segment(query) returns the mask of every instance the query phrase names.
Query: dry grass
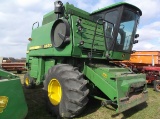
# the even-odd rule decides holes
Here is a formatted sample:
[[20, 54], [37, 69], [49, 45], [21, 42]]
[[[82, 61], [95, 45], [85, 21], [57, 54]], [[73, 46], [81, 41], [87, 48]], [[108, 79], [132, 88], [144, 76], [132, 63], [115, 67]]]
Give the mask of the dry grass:
[[[128, 110], [125, 112], [118, 114], [116, 114], [114, 110], [111, 106], [105, 107], [101, 107], [101, 102], [96, 100], [91, 99], [86, 108], [80, 116], [75, 119], [159, 119], [160, 117], [160, 93], [154, 92], [152, 86], [148, 86], [149, 98], [147, 102], [148, 103], [144, 103], [133, 108]], [[29, 109], [26, 119], [54, 119], [46, 110], [43, 93], [42, 86], [40, 86], [34, 89], [24, 89], [24, 91], [26, 99], [28, 106], [28, 111]], [[24, 74], [19, 74], [20, 78], [22, 79]]]

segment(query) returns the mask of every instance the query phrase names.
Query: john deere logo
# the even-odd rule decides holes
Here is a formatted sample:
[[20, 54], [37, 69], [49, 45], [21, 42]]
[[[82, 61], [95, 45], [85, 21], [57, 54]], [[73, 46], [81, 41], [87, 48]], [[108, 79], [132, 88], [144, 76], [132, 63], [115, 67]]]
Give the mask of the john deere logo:
[[107, 78], [107, 74], [106, 73], [102, 73], [102, 76], [105, 78]]
[[0, 112], [1, 114], [6, 107], [8, 102], [8, 97], [4, 96], [0, 96]]

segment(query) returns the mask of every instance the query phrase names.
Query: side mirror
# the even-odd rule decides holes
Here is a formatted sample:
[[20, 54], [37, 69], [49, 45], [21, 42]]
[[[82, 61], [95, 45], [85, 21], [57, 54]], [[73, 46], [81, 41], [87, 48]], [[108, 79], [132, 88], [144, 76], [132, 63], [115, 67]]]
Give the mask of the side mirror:
[[139, 34], [137, 34], [136, 33], [135, 38], [138, 38], [139, 36]]
[[134, 44], [138, 43], [138, 40], [134, 40], [133, 43]]

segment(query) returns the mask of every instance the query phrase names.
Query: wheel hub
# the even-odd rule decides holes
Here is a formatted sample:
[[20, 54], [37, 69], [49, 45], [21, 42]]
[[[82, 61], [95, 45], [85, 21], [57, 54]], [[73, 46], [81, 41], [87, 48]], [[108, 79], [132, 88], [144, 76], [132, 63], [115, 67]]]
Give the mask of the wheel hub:
[[29, 83], [29, 78], [26, 78], [25, 81], [25, 83], [28, 87]]
[[58, 80], [57, 79], [53, 79], [49, 82], [48, 89], [48, 95], [50, 102], [54, 105], [58, 105], [60, 103], [62, 95], [62, 91], [61, 86]]

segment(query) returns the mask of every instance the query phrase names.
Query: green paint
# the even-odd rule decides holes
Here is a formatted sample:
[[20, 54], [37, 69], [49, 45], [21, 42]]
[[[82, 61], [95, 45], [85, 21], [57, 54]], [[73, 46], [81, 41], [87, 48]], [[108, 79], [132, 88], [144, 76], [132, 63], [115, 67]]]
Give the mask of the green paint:
[[[105, 65], [95, 65], [93, 66], [85, 66], [83, 73], [87, 76], [87, 78], [91, 80], [96, 87], [97, 87], [114, 102], [117, 102], [118, 108], [117, 107], [117, 112], [122, 112], [145, 101], [146, 101], [148, 97], [148, 93], [144, 93], [147, 89], [146, 85], [145, 76], [144, 74], [133, 74], [128, 70], [124, 68], [112, 67]], [[135, 93], [135, 95], [131, 96], [132, 93], [130, 93], [132, 87], [133, 89], [137, 88], [142, 86], [143, 87], [141, 93]], [[122, 100], [120, 99], [130, 99], [128, 100], [120, 101]]]
[[55, 60], [51, 59], [47, 59], [49, 60], [46, 60], [44, 65], [45, 67], [45, 73], [47, 73], [50, 68], [55, 65]]
[[[97, 88], [101, 90], [109, 99], [118, 105], [117, 112], [121, 112], [126, 110], [147, 100], [147, 93], [142, 93], [146, 91], [146, 87], [145, 76], [142, 74], [134, 74], [125, 68], [118, 67], [109, 62], [116, 60], [126, 60], [130, 58], [130, 49], [132, 49], [134, 37], [136, 29], [128, 29], [133, 32], [132, 37], [127, 36], [127, 32], [129, 24], [133, 24], [135, 22], [131, 22], [128, 16], [132, 16], [140, 17], [142, 13], [140, 9], [130, 4], [121, 2], [101, 9], [91, 13], [86, 12], [67, 3], [64, 7], [64, 14], [60, 14], [61, 23], [57, 21], [57, 15], [52, 11], [45, 15], [44, 14], [42, 25], [38, 28], [32, 30], [32, 36], [31, 34], [32, 41], [28, 44], [27, 51], [29, 51], [27, 54], [27, 67], [29, 70], [31, 77], [35, 78], [37, 85], [43, 82], [45, 75], [52, 66], [59, 64], [69, 64], [79, 68], [79, 71], [83, 73], [86, 76], [93, 88], [90, 89], [90, 92], [94, 92], [94, 89]], [[109, 26], [107, 26], [109, 23], [105, 17], [106, 13], [111, 10], [117, 10], [117, 19], [121, 19], [112, 25], [113, 29]], [[132, 87], [135, 89], [143, 87], [143, 89], [139, 95], [144, 95], [140, 97], [127, 102], [125, 99], [131, 100], [132, 96], [129, 95]], [[54, 48], [54, 42], [64, 41], [64, 44], [66, 39], [69, 39], [69, 42], [62, 47]], [[121, 29], [119, 24], [124, 23], [127, 22], [125, 32], [124, 30], [122, 35], [120, 32]], [[68, 29], [66, 30], [71, 32], [66, 37], [66, 33], [62, 33], [62, 29], [65, 30], [64, 23], [68, 24]], [[112, 31], [113, 35], [109, 42], [107, 39], [108, 30]], [[101, 17], [106, 20], [102, 24], [102, 21], [97, 24], [96, 21]], [[63, 25], [63, 28], [56, 29], [56, 33], [54, 30], [59, 24]], [[126, 13], [125, 9], [130, 9], [130, 12], [127, 12], [127, 15], [122, 13]], [[91, 52], [92, 47], [92, 58], [88, 56]], [[129, 39], [129, 44], [128, 45], [125, 39]], [[57, 35], [55, 39], [52, 39], [53, 35]], [[122, 37], [118, 40], [118, 34]], [[109, 18], [113, 18], [113, 15], [110, 15]], [[126, 43], [121, 43], [120, 40], [124, 41]], [[95, 31], [96, 23], [97, 25], [96, 33]], [[135, 19], [132, 21], [137, 21], [139, 19]], [[99, 97], [95, 97], [99, 99], [104, 99]], [[133, 10], [135, 12], [129, 13]], [[117, 41], [120, 41], [119, 45]], [[112, 47], [107, 46], [111, 45]], [[141, 98], [144, 97], [144, 99]]]
[[26, 117], [28, 110], [27, 105], [25, 101], [25, 98], [23, 92], [22, 86], [20, 82], [20, 79], [18, 78], [14, 78], [16, 79], [1, 79], [0, 82], [0, 96], [4, 96], [8, 97], [8, 102], [5, 109], [4, 108], [2, 113], [0, 113], [0, 119], [24, 119]]
[[36, 57], [34, 57], [31, 61], [31, 65], [30, 76], [36, 78], [37, 78], [39, 66], [38, 58]]
[[39, 65], [38, 70], [38, 74], [36, 82], [37, 85], [41, 83], [41, 79], [42, 80], [44, 75], [43, 75], [45, 71], [44, 67], [44, 63], [45, 63], [43, 59], [44, 58], [39, 58], [38, 61], [38, 67]]
[[18, 77], [14, 74], [3, 70], [1, 68], [0, 71], [0, 77], [6, 78], [9, 79], [16, 78]]

